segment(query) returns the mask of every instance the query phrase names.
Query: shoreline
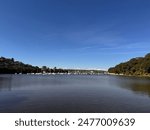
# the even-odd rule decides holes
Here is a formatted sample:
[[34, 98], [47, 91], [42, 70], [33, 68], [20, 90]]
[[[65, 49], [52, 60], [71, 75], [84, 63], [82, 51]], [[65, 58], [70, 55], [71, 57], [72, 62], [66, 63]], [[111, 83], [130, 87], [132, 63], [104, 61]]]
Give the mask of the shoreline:
[[22, 73], [18, 74], [0, 74], [1, 75], [43, 75], [41, 76], [48, 75], [92, 75], [90, 76], [95, 75], [105, 75], [118, 76], [129, 77], [144, 78], [149, 78], [150, 80], [150, 75], [128, 75], [122, 74], [110, 73], [106, 72], [104, 73], [93, 74], [81, 73], [34, 73], [20, 74]]
[[120, 76], [131, 77], [144, 78], [150, 78], [150, 75], [130, 75], [122, 74], [110, 73], [106, 73], [109, 75]]
[[92, 73], [94, 74], [81, 73], [30, 73], [24, 74], [21, 73], [17, 74], [0, 74], [1, 75], [101, 75], [105, 73], [96, 73], [98, 74], [94, 73], [96, 74]]

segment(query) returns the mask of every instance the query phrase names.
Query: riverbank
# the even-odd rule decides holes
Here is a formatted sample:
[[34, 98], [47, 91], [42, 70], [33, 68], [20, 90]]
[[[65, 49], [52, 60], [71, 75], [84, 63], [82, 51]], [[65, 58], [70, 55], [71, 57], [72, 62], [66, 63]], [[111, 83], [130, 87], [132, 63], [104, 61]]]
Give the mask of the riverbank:
[[107, 75], [112, 75], [119, 76], [132, 77], [147, 78], [150, 78], [150, 75], [131, 75], [123, 74], [111, 73], [108, 72]]

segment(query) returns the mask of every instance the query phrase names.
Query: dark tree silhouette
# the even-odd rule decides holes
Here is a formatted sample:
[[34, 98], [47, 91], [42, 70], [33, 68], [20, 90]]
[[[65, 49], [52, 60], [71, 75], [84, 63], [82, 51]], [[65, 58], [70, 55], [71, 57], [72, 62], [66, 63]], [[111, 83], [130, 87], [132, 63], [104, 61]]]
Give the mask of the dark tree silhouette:
[[143, 76], [148, 75], [150, 75], [150, 53], [148, 54], [144, 57], [142, 57], [134, 58], [128, 61], [115, 66], [116, 67], [109, 68], [108, 72], [113, 73], [119, 74], [132, 75], [142, 75], [140, 76], [145, 75]]

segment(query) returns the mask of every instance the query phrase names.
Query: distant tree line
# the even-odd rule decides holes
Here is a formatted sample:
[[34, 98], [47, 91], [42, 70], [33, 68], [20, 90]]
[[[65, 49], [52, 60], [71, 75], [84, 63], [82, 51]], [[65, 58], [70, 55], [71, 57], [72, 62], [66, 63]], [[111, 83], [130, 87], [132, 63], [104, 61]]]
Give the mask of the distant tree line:
[[64, 69], [53, 67], [55, 68], [51, 68], [44, 66], [41, 68], [41, 72], [44, 73], [68, 73], [68, 71]]
[[79, 74], [97, 74], [102, 73], [105, 71], [97, 70], [88, 70], [72, 69], [64, 69], [53, 67], [55, 68], [50, 68], [46, 66], [41, 67], [41, 68], [37, 66], [33, 66], [28, 64], [25, 64], [19, 61], [15, 61], [14, 58], [10, 58], [0, 57], [0, 74], [18, 74], [22, 73], [20, 74], [35, 73], [64, 73]]
[[110, 73], [122, 74], [127, 75], [142, 75], [140, 76], [145, 75], [150, 75], [150, 53], [148, 54], [144, 57], [142, 57], [134, 58], [124, 63], [120, 63], [120, 64], [115, 66], [115, 67], [110, 68], [108, 71]]
[[16, 74], [23, 73], [21, 74], [34, 73], [66, 73], [69, 71], [61, 69], [57, 69], [56, 67], [52, 69], [48, 68], [49, 67], [44, 66], [41, 68], [37, 66], [33, 66], [28, 64], [25, 64], [21, 62], [17, 61], [14, 60], [14, 58], [10, 58], [0, 57], [0, 74], [13, 74], [18, 73]]

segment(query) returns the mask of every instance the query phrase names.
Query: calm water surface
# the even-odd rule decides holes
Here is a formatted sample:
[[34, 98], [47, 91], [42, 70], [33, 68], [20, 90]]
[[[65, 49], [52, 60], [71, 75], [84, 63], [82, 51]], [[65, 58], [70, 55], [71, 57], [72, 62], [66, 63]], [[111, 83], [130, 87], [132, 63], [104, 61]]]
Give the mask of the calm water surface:
[[150, 112], [150, 79], [139, 78], [127, 77], [116, 76], [102, 75], [97, 76], [91, 75], [31, 75], [0, 75], [0, 112], [42, 112], [40, 113], [47, 112], [56, 112], [54, 113], [61, 112], [94, 112], [98, 113], [105, 112]]

